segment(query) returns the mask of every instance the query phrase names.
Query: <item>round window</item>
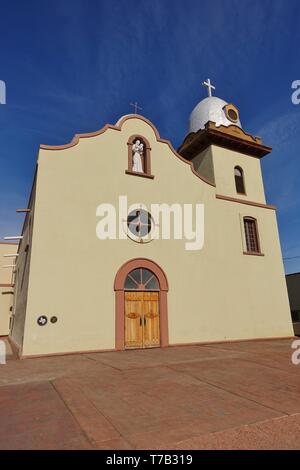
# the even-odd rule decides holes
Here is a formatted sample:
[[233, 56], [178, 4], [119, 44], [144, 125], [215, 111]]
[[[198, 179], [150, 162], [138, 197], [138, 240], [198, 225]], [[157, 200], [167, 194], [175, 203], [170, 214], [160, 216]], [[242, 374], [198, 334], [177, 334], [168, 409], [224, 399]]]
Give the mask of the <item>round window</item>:
[[130, 232], [136, 237], [141, 238], [146, 237], [150, 233], [152, 226], [152, 219], [151, 215], [146, 210], [142, 209], [135, 209], [128, 214], [127, 221], [127, 226]]
[[228, 116], [231, 121], [236, 122], [238, 119], [238, 115], [236, 111], [234, 109], [230, 108], [227, 112]]

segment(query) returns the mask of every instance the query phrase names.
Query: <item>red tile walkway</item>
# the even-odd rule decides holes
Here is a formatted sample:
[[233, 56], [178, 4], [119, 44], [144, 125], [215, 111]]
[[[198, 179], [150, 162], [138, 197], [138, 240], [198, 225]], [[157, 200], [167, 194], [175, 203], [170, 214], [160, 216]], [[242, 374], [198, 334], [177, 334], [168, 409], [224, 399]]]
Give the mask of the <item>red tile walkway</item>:
[[10, 356], [6, 365], [0, 365], [0, 449], [232, 449], [300, 449], [300, 367], [291, 363], [292, 340], [275, 340], [273, 341], [245, 342], [134, 351], [75, 355], [30, 359], [20, 361]]

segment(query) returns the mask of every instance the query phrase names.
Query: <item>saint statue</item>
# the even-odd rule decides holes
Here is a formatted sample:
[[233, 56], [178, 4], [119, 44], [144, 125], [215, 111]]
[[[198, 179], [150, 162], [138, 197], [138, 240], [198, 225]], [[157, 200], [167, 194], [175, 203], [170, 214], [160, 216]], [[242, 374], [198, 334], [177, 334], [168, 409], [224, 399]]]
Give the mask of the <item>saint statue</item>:
[[133, 155], [133, 162], [132, 171], [137, 172], [143, 173], [144, 172], [142, 159], [144, 150], [144, 145], [140, 140], [136, 140], [132, 147]]

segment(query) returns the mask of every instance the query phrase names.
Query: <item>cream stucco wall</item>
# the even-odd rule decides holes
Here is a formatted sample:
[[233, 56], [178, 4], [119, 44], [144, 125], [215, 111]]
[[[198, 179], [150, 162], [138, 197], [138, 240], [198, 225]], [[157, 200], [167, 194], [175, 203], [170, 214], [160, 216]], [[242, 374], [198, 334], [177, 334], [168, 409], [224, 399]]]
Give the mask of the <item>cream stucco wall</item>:
[[13, 288], [12, 286], [13, 282], [13, 268], [1, 268], [2, 266], [6, 265], [10, 265], [15, 263], [15, 258], [11, 258], [3, 257], [3, 255], [13, 254], [17, 252], [18, 245], [11, 243], [0, 243], [0, 332], [0, 336], [4, 336], [8, 335], [9, 331], [9, 325], [10, 321], [11, 313], [10, 309], [13, 303], [13, 294], [12, 296]]
[[[231, 150], [215, 146], [211, 146], [212, 150], [215, 181], [218, 194], [225, 195], [231, 197], [236, 197], [260, 203], [266, 203], [262, 176], [260, 162], [258, 158], [251, 157]], [[239, 166], [243, 169], [245, 185], [246, 195], [237, 195], [235, 186], [234, 173], [234, 166]], [[265, 158], [272, 158], [270, 155]]]
[[215, 146], [210, 146], [205, 149], [205, 150], [201, 152], [193, 158], [192, 162], [195, 169], [197, 173], [201, 175], [209, 181], [215, 184], [215, 179], [213, 161], [213, 156], [212, 151], [214, 147]]
[[[169, 344], [293, 335], [278, 237], [275, 211], [216, 199], [216, 192], [231, 195], [231, 186], [221, 174], [221, 167], [231, 174], [233, 164], [243, 159], [250, 200], [261, 202], [264, 198], [257, 159], [232, 154], [225, 155], [222, 149], [214, 149], [214, 162], [216, 174], [217, 189], [198, 178], [191, 170], [191, 166], [177, 157], [167, 144], [158, 141], [151, 126], [142, 120], [131, 118], [123, 122], [122, 130], [108, 129], [100, 135], [81, 139], [77, 145], [63, 150], [41, 150], [39, 154], [25, 329], [22, 354], [28, 355], [87, 350], [113, 349], [115, 345], [115, 294], [113, 288], [115, 276], [121, 265], [132, 258], [148, 258], [158, 263], [165, 272], [169, 283], [168, 302]], [[96, 236], [96, 207], [103, 202], [118, 205], [119, 195], [127, 195], [129, 204], [140, 202], [150, 207], [151, 203], [202, 203], [205, 208], [205, 243], [201, 251], [185, 251], [185, 240], [154, 240], [146, 244], [139, 244], [128, 238], [124, 240], [99, 240]], [[150, 143], [153, 180], [125, 174], [127, 167], [127, 141], [132, 134], [144, 136]], [[264, 256], [243, 256], [243, 233], [240, 220], [243, 215], [257, 217]], [[57, 316], [59, 321], [41, 327], [37, 323], [38, 315]], [[222, 162], [216, 162], [215, 155], [222, 151]], [[257, 182], [249, 181], [254, 175]]]

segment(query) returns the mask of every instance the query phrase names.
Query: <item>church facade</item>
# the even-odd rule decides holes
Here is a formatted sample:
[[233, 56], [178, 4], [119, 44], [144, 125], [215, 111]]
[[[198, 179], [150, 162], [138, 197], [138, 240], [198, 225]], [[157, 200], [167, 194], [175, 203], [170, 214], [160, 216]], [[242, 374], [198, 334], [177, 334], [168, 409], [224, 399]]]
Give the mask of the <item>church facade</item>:
[[276, 219], [276, 208], [266, 203], [260, 163], [260, 159], [272, 151], [259, 138], [249, 135], [242, 129], [237, 108], [218, 98], [210, 96], [197, 105], [190, 117], [190, 131], [177, 152], [168, 141], [162, 139], [154, 125], [142, 116], [134, 114], [124, 116], [114, 125], [107, 125], [98, 132], [76, 135], [68, 145], [40, 147], [35, 177], [16, 258], [14, 300], [9, 334], [21, 357], [89, 351], [105, 351], [264, 338], [291, 337], [293, 333]]

